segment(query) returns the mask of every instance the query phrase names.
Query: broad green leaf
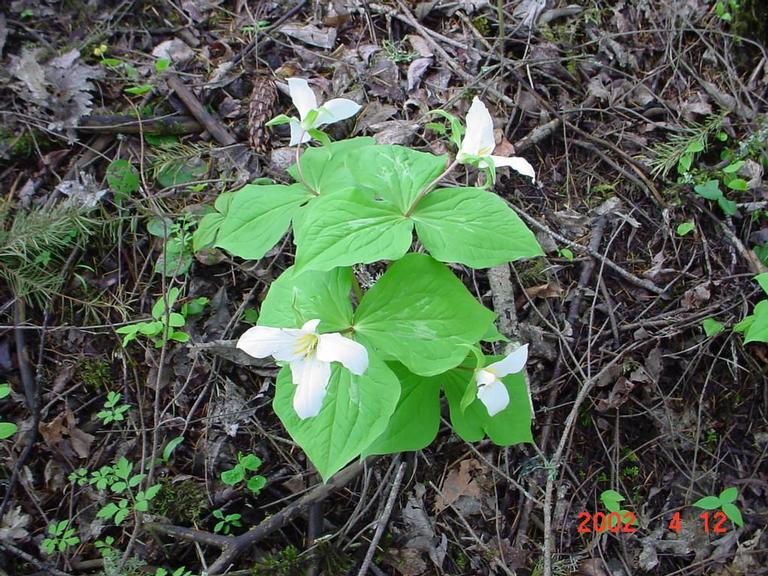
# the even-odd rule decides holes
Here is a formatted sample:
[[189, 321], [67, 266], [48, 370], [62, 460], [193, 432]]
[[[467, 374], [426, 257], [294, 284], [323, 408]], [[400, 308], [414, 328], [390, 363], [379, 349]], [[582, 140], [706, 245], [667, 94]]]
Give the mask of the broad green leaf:
[[352, 272], [350, 268], [337, 268], [326, 272], [310, 271], [295, 277], [294, 267], [289, 267], [271, 285], [261, 308], [258, 325], [287, 328], [297, 328], [307, 321], [313, 319], [321, 319], [320, 329], [335, 332], [345, 330], [352, 325], [353, 312], [350, 297], [352, 282]]
[[215, 204], [216, 210], [223, 216], [220, 220], [211, 215], [204, 217], [196, 235], [195, 248], [203, 247], [206, 240], [210, 240], [211, 228], [217, 227], [213, 245], [224, 249], [236, 256], [246, 259], [258, 259], [263, 257], [278, 241], [287, 232], [292, 218], [302, 204], [311, 198], [303, 186], [297, 184], [289, 185], [275, 185], [263, 186], [247, 185], [224, 199], [220, 197]]
[[718, 497], [714, 496], [707, 496], [698, 500], [692, 504], [695, 508], [696, 507], [707, 510], [714, 510], [720, 508], [721, 503]]
[[620, 502], [624, 501], [625, 499], [621, 494], [614, 490], [606, 490], [601, 493], [600, 498], [605, 508], [611, 512], [618, 512], [620, 509]]
[[757, 281], [760, 286], [767, 295], [768, 293], [768, 272], [757, 275], [754, 278], [754, 280]]
[[722, 211], [727, 215], [732, 216], [736, 214], [738, 210], [736, 202], [730, 200], [725, 197], [726, 196], [722, 196], [716, 200]]
[[737, 499], [738, 495], [738, 488], [734, 487], [730, 487], [723, 490], [719, 495], [719, 499], [721, 503], [732, 503]]
[[261, 466], [262, 462], [260, 458], [253, 454], [248, 454], [239, 460], [240, 465], [246, 470], [252, 471], [256, 471]]
[[510, 398], [509, 406], [493, 417], [489, 416], [486, 408], [478, 398], [463, 410], [461, 406], [461, 401], [474, 371], [463, 365], [444, 374], [443, 384], [449, 405], [451, 422], [455, 432], [467, 442], [476, 442], [482, 440], [486, 435], [497, 445], [505, 446], [525, 442], [532, 442], [530, 402], [523, 372], [504, 377], [502, 381], [507, 388]]
[[[309, 148], [303, 152], [300, 158], [301, 174], [309, 187], [316, 192], [321, 195], [349, 190], [355, 187], [354, 179], [347, 166], [350, 152], [371, 146], [376, 142], [370, 137], [361, 137], [331, 143], [330, 145]], [[288, 172], [295, 181], [301, 182], [300, 175], [295, 164], [289, 168]]]
[[409, 254], [390, 266], [387, 271], [363, 297], [354, 317], [354, 331], [388, 359], [395, 359], [406, 365], [411, 372], [427, 376], [439, 374], [456, 366], [466, 357], [470, 347], [483, 337], [494, 319], [494, 313], [479, 304], [459, 279], [444, 265], [424, 254]]
[[677, 234], [681, 236], [685, 236], [695, 229], [695, 224], [691, 221], [687, 221], [678, 225], [676, 229]]
[[278, 376], [273, 407], [289, 434], [303, 449], [325, 481], [356, 457], [384, 431], [397, 404], [400, 394], [400, 387], [396, 376], [377, 356], [370, 356], [368, 370], [361, 376], [354, 375], [337, 363], [333, 364], [331, 376], [320, 413], [316, 416], [302, 420], [297, 415], [293, 407], [293, 398], [296, 388], [292, 381], [289, 367], [283, 368]]
[[446, 155], [438, 156], [395, 145], [378, 145], [365, 148], [349, 156], [348, 166], [355, 178], [358, 188], [377, 198], [381, 198], [395, 206], [401, 214], [405, 214], [421, 191], [446, 169]]
[[0, 440], [9, 438], [14, 435], [17, 431], [18, 427], [14, 423], [6, 422], [0, 422]]
[[744, 525], [743, 519], [740, 511], [738, 507], [731, 503], [724, 503], [721, 508], [723, 512], [735, 526], [743, 527]]
[[716, 180], [710, 180], [705, 183], [694, 186], [694, 191], [700, 196], [709, 200], [717, 200], [722, 197], [723, 194], [719, 185], [719, 181], [715, 179]]
[[156, 174], [155, 178], [162, 187], [168, 187], [179, 186], [199, 179], [207, 173], [209, 168], [208, 163], [199, 159], [190, 159], [177, 161], [163, 166]]
[[721, 323], [711, 318], [707, 318], [702, 321], [702, 326], [707, 337], [711, 337], [718, 334], [724, 330], [724, 325]]
[[114, 192], [116, 201], [119, 201], [131, 195], [139, 189], [140, 181], [138, 172], [128, 160], [121, 159], [111, 162], [108, 166], [106, 172], [106, 178], [110, 188]]
[[751, 317], [751, 322], [746, 329], [744, 336], [744, 343], [755, 342], [768, 342], [768, 300], [762, 300], [756, 304]]
[[419, 239], [434, 258], [444, 262], [457, 262], [475, 268], [487, 268], [520, 259], [540, 256], [544, 254], [534, 235], [512, 209], [497, 194], [477, 188], [444, 188], [433, 191], [421, 201], [412, 216]]
[[688, 153], [697, 153], [703, 151], [705, 148], [705, 144], [703, 140], [697, 140], [688, 145], [685, 151]]
[[726, 186], [731, 189], [737, 191], [745, 191], [748, 189], [748, 185], [747, 181], [741, 178], [735, 178], [726, 182]]
[[200, 221], [193, 235], [193, 250], [196, 252], [205, 248], [212, 246], [216, 240], [219, 229], [225, 218], [234, 197], [234, 193], [223, 193], [217, 197], [215, 204], [216, 210], [205, 215]]
[[740, 160], [731, 163], [724, 168], [723, 167], [723, 171], [727, 174], [734, 174], [739, 171], [745, 163], [744, 161]]
[[2, 383], [4, 384], [0, 384], [0, 399], [6, 398], [6, 397], [10, 395], [11, 389], [10, 385], [7, 383]]
[[301, 219], [295, 226], [295, 242], [297, 247], [295, 265], [297, 271], [316, 270], [329, 270], [335, 267], [386, 260], [399, 259], [408, 249], [412, 242], [412, 222], [402, 216], [392, 204], [375, 200], [370, 196], [358, 190], [348, 190], [319, 197], [310, 204]]
[[266, 478], [263, 476], [253, 476], [247, 481], [246, 486], [248, 490], [257, 495], [266, 485]]
[[402, 365], [397, 363], [388, 364], [399, 380], [402, 388], [400, 399], [390, 419], [387, 427], [379, 437], [363, 451], [363, 456], [374, 454], [386, 454], [420, 450], [428, 446], [436, 437], [440, 422], [440, 393], [441, 381], [440, 377], [426, 377], [413, 374]]
[[244, 470], [240, 467], [236, 467], [232, 469], [225, 471], [221, 473], [221, 479], [225, 484], [230, 485], [234, 485], [243, 480], [244, 478]]

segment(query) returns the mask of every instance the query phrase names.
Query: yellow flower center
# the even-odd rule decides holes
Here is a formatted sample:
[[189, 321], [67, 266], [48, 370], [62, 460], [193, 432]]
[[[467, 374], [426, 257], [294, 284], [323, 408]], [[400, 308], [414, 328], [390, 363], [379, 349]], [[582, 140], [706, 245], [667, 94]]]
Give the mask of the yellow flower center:
[[318, 335], [313, 333], [309, 333], [301, 336], [297, 339], [294, 353], [302, 355], [306, 358], [314, 355], [317, 345], [318, 339]]

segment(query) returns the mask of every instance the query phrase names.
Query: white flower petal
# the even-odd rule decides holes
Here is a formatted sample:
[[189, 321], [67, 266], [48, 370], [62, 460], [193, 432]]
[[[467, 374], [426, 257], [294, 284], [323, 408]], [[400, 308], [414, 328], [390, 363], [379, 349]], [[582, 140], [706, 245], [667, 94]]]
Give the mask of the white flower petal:
[[504, 384], [497, 379], [495, 382], [478, 388], [477, 396], [485, 406], [490, 416], [493, 416], [505, 409], [509, 403], [509, 394]]
[[272, 356], [277, 360], [284, 361], [290, 361], [301, 357], [296, 351], [298, 338], [302, 335], [301, 331], [296, 329], [286, 329], [263, 326], [254, 326], [246, 331], [238, 340], [236, 347], [251, 356], [257, 358]]
[[502, 377], [519, 372], [523, 369], [527, 360], [528, 352], [528, 343], [515, 350], [500, 361], [494, 363], [486, 367], [486, 370], [491, 370], [500, 377]]
[[311, 136], [307, 132], [301, 128], [299, 121], [291, 117], [290, 124], [290, 139], [289, 146], [295, 146], [299, 144], [305, 143], [311, 140]]
[[524, 158], [520, 157], [513, 157], [491, 156], [496, 167], [508, 166], [519, 173], [530, 178], [535, 182], [536, 178], [535, 171], [531, 164]]
[[493, 122], [490, 113], [479, 98], [475, 96], [466, 117], [466, 132], [460, 148], [460, 153], [472, 156], [486, 156], [491, 154], [495, 147], [495, 140], [493, 132]]
[[309, 358], [295, 361], [290, 364], [293, 382], [298, 385], [293, 400], [293, 407], [300, 419], [304, 419], [315, 416], [320, 412], [331, 372], [331, 367], [329, 363], [321, 361], [315, 358]]
[[317, 333], [317, 328], [320, 322], [320, 319], [311, 319], [303, 324], [301, 328], [302, 332]]
[[498, 377], [495, 373], [487, 369], [482, 369], [477, 371], [475, 375], [477, 383], [480, 386], [486, 385], [490, 384], [495, 381]]
[[319, 335], [316, 355], [319, 360], [327, 362], [339, 362], [354, 374], [359, 375], [363, 374], [366, 370], [368, 366], [368, 356], [367, 349], [361, 344], [343, 336], [338, 333], [328, 333]]
[[360, 110], [361, 106], [352, 100], [342, 98], [338, 98], [327, 101], [322, 106], [316, 124], [319, 126], [336, 122], [352, 117]]
[[288, 78], [287, 81], [289, 88], [291, 98], [294, 105], [297, 109], [301, 120], [304, 120], [309, 112], [318, 107], [316, 96], [306, 80], [301, 78]]

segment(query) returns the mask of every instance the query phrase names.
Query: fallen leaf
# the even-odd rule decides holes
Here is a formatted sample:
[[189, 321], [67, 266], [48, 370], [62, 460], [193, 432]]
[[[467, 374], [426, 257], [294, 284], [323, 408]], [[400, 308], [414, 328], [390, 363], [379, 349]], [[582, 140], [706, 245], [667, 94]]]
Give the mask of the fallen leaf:
[[194, 51], [186, 43], [179, 39], [172, 39], [159, 43], [152, 51], [152, 55], [156, 58], [169, 60], [175, 64], [186, 62], [194, 57]]
[[30, 516], [22, 512], [21, 507], [17, 506], [8, 510], [4, 515], [0, 521], [0, 541], [10, 542], [24, 540], [30, 535], [26, 529], [30, 522]]
[[598, 400], [597, 406], [597, 410], [601, 412], [607, 411], [611, 409], [615, 409], [625, 403], [635, 385], [632, 381], [624, 377], [620, 377], [616, 381], [607, 398], [602, 398]]
[[377, 144], [384, 145], [400, 145], [407, 146], [411, 144], [414, 139], [417, 132], [420, 127], [419, 123], [403, 120], [393, 120], [371, 125], [370, 128], [374, 134], [374, 138]]
[[51, 421], [47, 423], [41, 422], [38, 429], [46, 444], [53, 450], [61, 454], [67, 459], [71, 459], [75, 456], [82, 459], [87, 458], [90, 453], [90, 447], [95, 437], [77, 428], [75, 414], [66, 406], [63, 411]]
[[320, 28], [311, 24], [302, 26], [291, 24], [284, 24], [279, 31], [285, 35], [310, 45], [326, 49], [331, 49], [335, 45], [337, 33], [335, 28]]
[[477, 460], [471, 459], [466, 459], [460, 463], [458, 471], [454, 468], [449, 472], [440, 489], [440, 493], [435, 501], [434, 508], [435, 513], [439, 513], [450, 506], [457, 502], [460, 497], [467, 497], [477, 499], [481, 498], [482, 492], [480, 485], [473, 477], [473, 472], [482, 471], [483, 467]]

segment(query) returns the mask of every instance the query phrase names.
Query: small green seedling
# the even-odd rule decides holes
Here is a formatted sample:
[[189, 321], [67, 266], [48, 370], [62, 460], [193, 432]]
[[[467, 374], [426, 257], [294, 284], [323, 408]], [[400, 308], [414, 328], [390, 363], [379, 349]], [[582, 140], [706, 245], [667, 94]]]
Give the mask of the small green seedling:
[[735, 487], [725, 488], [718, 496], [706, 496], [693, 503], [692, 506], [706, 510], [721, 510], [732, 523], [740, 527], [744, 525], [743, 519], [740, 510], [734, 503], [738, 497], [738, 489]]
[[621, 494], [614, 490], [606, 490], [601, 493], [600, 498], [602, 503], [609, 512], [616, 513], [620, 516], [617, 518], [609, 516], [610, 524], [608, 528], [612, 528], [615, 520], [618, 522], [622, 522], [625, 517], [629, 519], [627, 525], [631, 526], [638, 522], [637, 521], [636, 517], [627, 510], [621, 508], [621, 502], [626, 499]]
[[[13, 423], [0, 421], [0, 440], [8, 438], [14, 435], [17, 431], [17, 425]], [[10, 395], [11, 389], [9, 384], [5, 383], [0, 384], [0, 399], [5, 398]]]
[[266, 478], [260, 475], [254, 474], [261, 466], [263, 461], [254, 454], [245, 455], [238, 452], [238, 462], [232, 469], [222, 472], [221, 479], [227, 485], [234, 486], [245, 480], [247, 489], [256, 495], [263, 489], [266, 484]]
[[48, 527], [48, 532], [49, 536], [42, 541], [42, 549], [46, 554], [51, 555], [55, 552], [65, 552], [70, 546], [74, 546], [80, 542], [80, 538], [75, 535], [75, 529], [69, 527], [69, 520], [64, 520], [52, 523]]
[[167, 341], [172, 340], [186, 343], [189, 339], [189, 335], [183, 331], [175, 330], [186, 325], [186, 319], [181, 313], [170, 312], [177, 301], [180, 291], [176, 286], [168, 290], [167, 299], [168, 307], [166, 311], [166, 299], [162, 298], [158, 299], [152, 309], [153, 321], [140, 322], [121, 327], [115, 331], [119, 334], [124, 335], [122, 343], [124, 347], [139, 336], [145, 336], [154, 342], [156, 348], [163, 346]]
[[574, 255], [572, 251], [568, 248], [562, 248], [558, 250], [559, 257], [560, 256], [571, 262], [574, 260]]
[[691, 221], [687, 221], [682, 223], [677, 226], [676, 231], [679, 236], [685, 236], [691, 232], [695, 229], [695, 224]]
[[186, 569], [187, 568], [183, 566], [178, 568], [171, 572], [164, 568], [158, 568], [156, 571], [154, 576], [193, 576], [192, 572]]
[[[734, 326], [733, 331], [740, 333], [744, 333], [744, 343], [757, 342], [764, 342], [768, 343], [768, 297], [758, 302], [755, 306], [752, 313]], [[762, 273], [754, 278], [758, 283], [768, 296], [768, 273]]]
[[242, 526], [240, 514], [229, 514], [225, 515], [222, 510], [218, 509], [213, 512], [213, 516], [219, 520], [214, 527], [214, 532], [217, 533], [229, 534], [232, 528]]
[[184, 436], [177, 436], [168, 441], [162, 452], [162, 461], [167, 464], [170, 460], [175, 450], [184, 440]]
[[104, 409], [96, 414], [97, 416], [105, 426], [114, 422], [122, 422], [125, 418], [125, 414], [130, 408], [130, 404], [119, 404], [122, 395], [116, 392], [110, 391], [107, 396], [107, 400], [104, 405]]
[[88, 476], [88, 470], [82, 467], [75, 470], [68, 475], [68, 480], [74, 484], [78, 486], [84, 486], [89, 483]]

